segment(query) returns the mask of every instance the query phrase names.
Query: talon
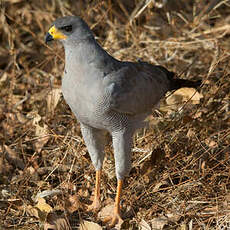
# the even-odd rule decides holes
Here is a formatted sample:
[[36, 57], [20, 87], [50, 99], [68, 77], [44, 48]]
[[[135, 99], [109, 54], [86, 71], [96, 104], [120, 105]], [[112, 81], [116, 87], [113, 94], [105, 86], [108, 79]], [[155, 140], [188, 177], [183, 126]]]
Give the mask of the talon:
[[120, 227], [123, 222], [124, 222], [120, 215], [121, 214], [116, 213], [118, 214], [113, 213], [115, 214], [112, 216], [107, 217], [102, 221], [106, 223], [111, 222], [109, 225], [109, 227], [114, 227], [117, 223]]
[[120, 225], [124, 222], [121, 217], [120, 212], [121, 214], [120, 207], [120, 199], [122, 187], [122, 182], [123, 184], [122, 180], [118, 180], [117, 191], [116, 197], [115, 200], [114, 212], [113, 215], [105, 218], [104, 219], [103, 221], [106, 223], [110, 222], [111, 221], [111, 223], [109, 225], [109, 227], [114, 227], [116, 225], [122, 226]]

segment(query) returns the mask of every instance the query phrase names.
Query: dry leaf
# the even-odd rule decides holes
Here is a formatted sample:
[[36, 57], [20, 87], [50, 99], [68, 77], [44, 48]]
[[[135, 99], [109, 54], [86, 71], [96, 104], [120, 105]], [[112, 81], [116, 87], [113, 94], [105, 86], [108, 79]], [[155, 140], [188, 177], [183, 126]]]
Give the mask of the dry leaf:
[[6, 151], [7, 155], [6, 153], [6, 157], [9, 162], [10, 163], [11, 163], [17, 167], [23, 170], [25, 167], [25, 165], [23, 161], [17, 156], [18, 154], [12, 149], [6, 145], [4, 145], [4, 147]]
[[151, 230], [151, 228], [149, 224], [144, 220], [142, 219], [139, 225], [139, 228], [137, 229], [144, 230]]
[[49, 213], [52, 211], [52, 207], [46, 203], [45, 199], [41, 198], [38, 198], [38, 202], [35, 206], [35, 207], [28, 206], [27, 208], [27, 212], [31, 215], [36, 217], [41, 221], [45, 221], [48, 214]]
[[28, 120], [29, 119], [25, 119], [27, 118], [22, 114], [18, 112], [17, 111], [16, 116], [17, 118], [20, 123], [25, 124]]
[[37, 113], [39, 112], [35, 110], [35, 111], [28, 112], [26, 115], [27, 120], [28, 119], [31, 119], [32, 120], [32, 124], [35, 125], [39, 123], [40, 120], [41, 122], [41, 116]]
[[52, 211], [52, 207], [48, 204], [47, 204], [45, 199], [40, 197], [36, 200], [38, 200], [38, 202], [35, 207], [36, 207], [42, 212], [44, 212], [48, 214], [48, 213]]
[[45, 124], [44, 123], [44, 127], [39, 126], [41, 125], [36, 124], [35, 134], [38, 138], [35, 143], [34, 145], [36, 150], [38, 153], [42, 150], [43, 146], [47, 143], [50, 137], [48, 134], [48, 126]]
[[175, 212], [171, 213], [167, 213], [166, 216], [167, 216], [169, 221], [172, 222], [178, 222], [180, 220], [181, 216], [182, 215], [180, 215]]
[[166, 103], [169, 105], [174, 105], [183, 103], [189, 101], [189, 103], [195, 104], [199, 104], [200, 103], [200, 99], [204, 96], [193, 88], [181, 88], [177, 90], [172, 94], [166, 98]]
[[61, 89], [57, 88], [59, 89], [52, 89], [49, 93], [47, 97], [47, 108], [49, 114], [50, 112], [53, 116], [54, 112], [54, 111], [57, 105], [61, 95]]
[[40, 120], [41, 122], [41, 116], [37, 113], [39, 112], [35, 111], [30, 113], [27, 115], [28, 118], [33, 119], [32, 123], [35, 127], [35, 134], [38, 138], [35, 142], [34, 144], [35, 148], [38, 153], [42, 150], [43, 146], [47, 143], [50, 137], [48, 134], [48, 127], [45, 123], [43, 127], [39, 125]]
[[155, 230], [162, 230], [165, 225], [168, 224], [168, 219], [166, 217], [162, 216], [163, 217], [157, 217], [151, 220], [152, 229]]
[[[104, 220], [108, 220], [108, 218], [112, 216], [114, 213], [114, 203], [111, 203], [102, 208], [100, 212], [99, 211], [98, 216], [101, 220], [107, 222]], [[123, 229], [121, 228], [123, 223], [124, 223], [124, 221], [120, 219], [118, 223], [115, 225], [115, 229]]]
[[36, 172], [36, 171], [32, 166], [30, 166], [26, 168], [26, 173], [27, 171], [30, 175], [34, 175]]
[[33, 216], [39, 219], [40, 219], [39, 214], [39, 210], [36, 208], [30, 205], [29, 204], [26, 208], [26, 213], [27, 211], [28, 215]]
[[63, 215], [59, 216], [55, 213], [49, 213], [47, 216], [46, 221], [44, 225], [44, 230], [70, 230], [72, 229], [66, 216]]
[[205, 140], [205, 144], [211, 148], [216, 148], [218, 146], [217, 142], [214, 141], [208, 138]]
[[69, 196], [68, 200], [65, 201], [65, 206], [68, 211], [68, 212], [72, 213], [78, 210], [81, 206], [81, 204], [79, 200], [77, 195], [75, 194], [76, 195]]
[[186, 224], [184, 223], [183, 223], [176, 229], [179, 230], [187, 230], [188, 229]]
[[85, 221], [84, 219], [84, 221], [80, 223], [80, 227], [79, 230], [102, 230], [102, 227], [99, 225], [93, 222]]
[[6, 72], [3, 72], [3, 73], [0, 78], [0, 86], [6, 81], [8, 77]]
[[98, 214], [98, 217], [102, 220], [106, 219], [107, 218], [113, 214], [114, 210], [114, 205], [115, 204], [111, 203], [102, 208]]

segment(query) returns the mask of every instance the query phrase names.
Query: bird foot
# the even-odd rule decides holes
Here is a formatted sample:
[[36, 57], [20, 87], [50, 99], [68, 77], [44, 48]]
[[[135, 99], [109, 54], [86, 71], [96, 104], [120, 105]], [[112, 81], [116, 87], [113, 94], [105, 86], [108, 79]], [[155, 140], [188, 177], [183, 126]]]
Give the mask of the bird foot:
[[119, 213], [114, 213], [113, 216], [109, 216], [104, 219], [103, 222], [108, 223], [110, 222], [109, 227], [114, 227], [116, 225], [121, 226], [123, 222], [124, 222]]
[[100, 201], [99, 199], [94, 199], [92, 204], [87, 207], [87, 211], [98, 211], [96, 210], [100, 209], [101, 206]]

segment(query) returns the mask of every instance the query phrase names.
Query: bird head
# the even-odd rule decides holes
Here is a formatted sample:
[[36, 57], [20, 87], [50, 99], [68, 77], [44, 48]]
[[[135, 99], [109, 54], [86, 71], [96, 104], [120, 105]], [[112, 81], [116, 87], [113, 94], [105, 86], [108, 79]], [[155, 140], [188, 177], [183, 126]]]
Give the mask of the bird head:
[[78, 42], [90, 36], [91, 37], [93, 36], [88, 26], [80, 17], [76, 16], [65, 16], [54, 21], [50, 28], [45, 37], [45, 41], [46, 43], [50, 41], [57, 40], [59, 40], [64, 43], [73, 42]]

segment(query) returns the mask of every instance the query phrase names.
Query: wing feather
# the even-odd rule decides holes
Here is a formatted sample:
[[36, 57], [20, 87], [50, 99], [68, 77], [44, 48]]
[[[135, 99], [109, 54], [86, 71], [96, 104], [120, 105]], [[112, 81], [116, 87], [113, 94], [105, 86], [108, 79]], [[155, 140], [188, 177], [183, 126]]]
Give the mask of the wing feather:
[[106, 87], [106, 91], [109, 96], [109, 102], [110, 108], [118, 112], [123, 113], [135, 115], [145, 113], [151, 110], [159, 101], [169, 89], [170, 83], [166, 72], [167, 70], [162, 67], [156, 66], [143, 62], [134, 63], [130, 62], [123, 62], [121, 67], [106, 76], [104, 80], [104, 83]]

